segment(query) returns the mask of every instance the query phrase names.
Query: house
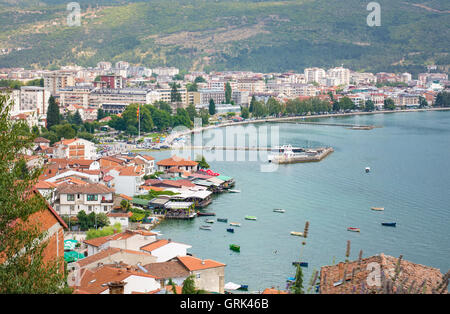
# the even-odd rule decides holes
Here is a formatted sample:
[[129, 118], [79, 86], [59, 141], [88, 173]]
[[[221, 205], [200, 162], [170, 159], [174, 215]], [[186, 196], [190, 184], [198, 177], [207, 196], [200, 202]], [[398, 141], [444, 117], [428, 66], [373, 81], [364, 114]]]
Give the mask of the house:
[[140, 248], [140, 251], [149, 253], [153, 256], [157, 257], [157, 262], [164, 262], [169, 260], [178, 256], [186, 256], [187, 252], [187, 249], [191, 248], [192, 246], [185, 244], [172, 241], [169, 238], [168, 240], [164, 239], [161, 239], [154, 242], [145, 245]]
[[53, 204], [56, 198], [56, 191], [57, 185], [51, 182], [43, 181], [41, 180], [36, 183], [34, 188], [47, 200], [52, 204]]
[[81, 278], [76, 286], [75, 293], [102, 294], [113, 294], [113, 290], [118, 285], [122, 287], [121, 293], [125, 294], [140, 293], [149, 293], [160, 289], [159, 278], [157, 278], [144, 272], [136, 270], [129, 266], [123, 265], [106, 265], [93, 270], [87, 270], [81, 271]]
[[193, 275], [196, 288], [212, 292], [224, 293], [224, 270], [226, 265], [216, 261], [212, 260], [204, 260], [191, 256], [178, 256], [177, 259], [184, 265], [191, 275]]
[[160, 278], [160, 282], [162, 286], [167, 285], [170, 278], [174, 284], [178, 286], [182, 286], [184, 281], [190, 274], [189, 270], [176, 258], [173, 259], [165, 262], [160, 262], [152, 263], [142, 266], [148, 271], [147, 273], [156, 277]]
[[127, 229], [129, 226], [129, 220], [133, 214], [132, 212], [111, 212], [107, 214], [107, 216], [109, 219], [110, 225], [114, 225], [117, 223], [119, 223], [122, 227], [123, 229]]
[[157, 234], [152, 232], [145, 231], [139, 230], [127, 230], [123, 232], [103, 237], [96, 238], [88, 240], [84, 240], [84, 242], [87, 246], [88, 257], [97, 253], [110, 247], [119, 248], [137, 251], [140, 251], [140, 248], [145, 245], [153, 242], [157, 240]]
[[[45, 201], [45, 207], [37, 211], [29, 216], [24, 227], [25, 229], [28, 226], [38, 228], [39, 231], [45, 233], [43, 240], [48, 242], [43, 252], [43, 262], [46, 263], [57, 260], [60, 262], [60, 268], [56, 271], [63, 273], [64, 271], [64, 230], [69, 228], [66, 224], [47, 201]], [[33, 190], [33, 195], [43, 198], [37, 190]], [[20, 220], [16, 220], [16, 225], [25, 223]], [[4, 257], [0, 255], [0, 263], [4, 263]]]
[[288, 292], [286, 291], [276, 289], [272, 287], [273, 288], [267, 288], [261, 293], [264, 294], [288, 294]]
[[102, 184], [89, 183], [81, 185], [65, 183], [58, 185], [56, 192], [55, 208], [59, 214], [64, 215], [76, 216], [82, 210], [89, 214], [92, 212], [99, 213], [107, 213], [111, 211], [113, 206], [113, 190]]
[[155, 171], [155, 161], [154, 157], [147, 155], [137, 155], [135, 159], [136, 161], [139, 160], [143, 161], [144, 167], [144, 175], [150, 175], [154, 173]]
[[161, 160], [156, 163], [158, 167], [158, 171], [167, 172], [168, 172], [170, 168], [175, 167], [181, 170], [183, 170], [189, 172], [193, 172], [197, 171], [198, 167], [198, 163], [194, 161], [187, 159], [182, 158], [177, 156], [174, 156], [163, 160]]
[[55, 158], [76, 159], [96, 159], [98, 155], [96, 146], [94, 143], [84, 139], [78, 138], [73, 138], [75, 139], [62, 140], [54, 144], [54, 148], [53, 155]]
[[79, 260], [76, 262], [70, 264], [70, 270], [76, 270], [85, 269], [92, 270], [103, 265], [119, 263], [121, 262], [130, 265], [136, 265], [140, 264], [144, 265], [154, 263], [156, 262], [156, 257], [144, 252], [130, 250], [118, 248], [109, 248], [98, 253]]
[[140, 190], [139, 187], [144, 182], [143, 178], [144, 174], [143, 167], [141, 166], [132, 166], [124, 167], [120, 166], [113, 169], [108, 172], [108, 176], [109, 175], [113, 177], [112, 183], [116, 191], [123, 194], [132, 196], [138, 194]]
[[[322, 267], [320, 273], [320, 294], [329, 294], [370, 293], [382, 287], [382, 277], [381, 273], [384, 273], [386, 278], [394, 278], [399, 259], [391, 256], [385, 255], [381, 254], [355, 261], [347, 262], [342, 262], [336, 265]], [[405, 260], [400, 260], [400, 271], [398, 275], [397, 283], [403, 283], [404, 288], [415, 291], [419, 288], [421, 289], [420, 293], [432, 293], [432, 288], [437, 286], [443, 279], [444, 275], [438, 269], [410, 262]], [[419, 287], [423, 284], [423, 288]]]

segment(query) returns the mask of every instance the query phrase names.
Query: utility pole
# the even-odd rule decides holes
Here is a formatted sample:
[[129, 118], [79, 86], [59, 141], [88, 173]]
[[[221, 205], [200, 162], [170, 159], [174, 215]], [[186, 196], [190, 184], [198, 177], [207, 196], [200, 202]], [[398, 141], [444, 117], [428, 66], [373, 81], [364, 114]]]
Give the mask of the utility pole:
[[140, 138], [140, 104], [138, 104], [138, 141]]

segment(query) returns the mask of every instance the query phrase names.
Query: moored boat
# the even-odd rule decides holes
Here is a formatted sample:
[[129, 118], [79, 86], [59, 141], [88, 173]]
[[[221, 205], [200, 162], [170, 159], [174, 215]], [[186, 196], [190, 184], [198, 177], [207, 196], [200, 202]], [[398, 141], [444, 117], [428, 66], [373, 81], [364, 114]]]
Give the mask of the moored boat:
[[229, 248], [233, 251], [240, 252], [240, 246], [235, 244], [230, 244]]
[[371, 210], [378, 211], [384, 211], [384, 207], [371, 207]]
[[285, 213], [285, 210], [283, 209], [275, 209], [272, 211], [280, 213]]
[[199, 216], [215, 216], [216, 214], [212, 212], [202, 212], [198, 211], [197, 214]]
[[347, 230], [349, 231], [356, 232], [360, 232], [360, 228], [348, 227]]
[[232, 233], [234, 233], [234, 229], [232, 228], [227, 228], [226, 231]]
[[257, 217], [253, 216], [245, 216], [245, 219], [248, 220], [257, 220]]
[[220, 222], [225, 222], [225, 223], [229, 220], [226, 218], [217, 218], [217, 221]]
[[230, 226], [234, 226], [239, 227], [242, 225], [240, 223], [232, 222], [230, 222]]
[[303, 236], [303, 233], [301, 232], [291, 231], [290, 234], [296, 236]]
[[396, 227], [396, 222], [385, 222], [383, 223], [380, 224], [384, 226]]
[[308, 263], [306, 262], [293, 262], [292, 264], [295, 266], [299, 265], [301, 267], [308, 267]]
[[199, 229], [206, 230], [212, 230], [211, 226], [207, 226], [203, 225], [199, 227]]
[[247, 291], [248, 291], [248, 285], [241, 285], [238, 289], [238, 290]]
[[214, 220], [210, 219], [206, 219], [205, 221], [206, 223], [210, 223], [211, 224], [215, 222]]
[[238, 193], [242, 192], [239, 190], [232, 189], [228, 190], [230, 193]]
[[369, 173], [371, 171], [370, 167], [366, 167], [365, 170], [366, 173]]

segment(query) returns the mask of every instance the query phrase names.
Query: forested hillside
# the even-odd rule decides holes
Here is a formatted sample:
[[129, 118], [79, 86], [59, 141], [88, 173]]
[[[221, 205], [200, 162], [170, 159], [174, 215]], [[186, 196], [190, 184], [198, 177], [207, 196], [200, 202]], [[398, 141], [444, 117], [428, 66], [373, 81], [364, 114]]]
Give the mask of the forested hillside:
[[354, 0], [287, 0], [283, 1], [221, 0], [161, 0], [139, 1], [120, 0], [78, 1], [81, 6], [81, 26], [67, 26], [67, 1], [57, 0], [0, 0], [0, 48], [13, 48], [0, 56], [0, 67], [35, 67], [54, 68], [71, 63], [92, 67], [101, 60], [114, 61], [123, 60], [152, 67], [165, 65], [176, 66], [184, 70], [228, 70], [280, 71], [293, 70], [300, 71], [309, 66], [337, 66], [342, 64], [356, 70], [421, 72], [425, 64], [435, 63], [444, 67], [450, 65], [449, 47], [450, 29], [450, 2], [446, 0], [388, 0], [378, 1], [381, 6], [381, 27], [369, 27], [366, 22], [368, 1]]

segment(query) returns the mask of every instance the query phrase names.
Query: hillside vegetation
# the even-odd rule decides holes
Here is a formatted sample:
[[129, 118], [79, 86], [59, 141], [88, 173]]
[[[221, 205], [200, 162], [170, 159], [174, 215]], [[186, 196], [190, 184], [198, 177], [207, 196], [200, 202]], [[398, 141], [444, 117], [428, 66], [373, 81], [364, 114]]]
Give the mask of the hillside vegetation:
[[176, 66], [184, 70], [249, 70], [269, 72], [293, 70], [300, 71], [309, 66], [337, 66], [342, 64], [356, 70], [383, 71], [409, 71], [413, 73], [423, 71], [425, 64], [438, 64], [445, 68], [450, 64], [449, 48], [450, 28], [450, 2], [446, 0], [388, 0], [378, 1], [381, 6], [381, 27], [369, 27], [366, 22], [368, 1], [354, 0], [287, 0], [283, 1], [219, 0], [155, 0], [145, 1], [107, 0], [95, 1], [81, 0], [81, 27], [71, 27], [67, 25], [67, 1], [57, 0], [36, 1], [32, 0], [0, 0], [0, 48], [22, 48], [0, 56], [0, 67], [33, 67], [56, 68], [62, 65], [73, 63], [85, 66], [93, 66], [100, 61], [116, 61], [123, 60], [152, 67], [165, 65]]

